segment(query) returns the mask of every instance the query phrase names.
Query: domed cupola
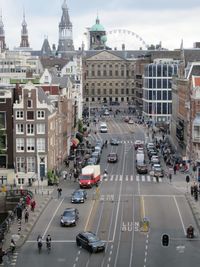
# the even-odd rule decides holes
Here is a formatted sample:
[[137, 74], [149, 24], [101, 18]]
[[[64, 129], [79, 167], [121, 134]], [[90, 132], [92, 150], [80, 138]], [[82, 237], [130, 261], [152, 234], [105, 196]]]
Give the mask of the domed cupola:
[[105, 43], [107, 39], [106, 38], [106, 32], [104, 26], [101, 24], [100, 23], [99, 17], [97, 15], [96, 22], [89, 30], [90, 42], [90, 50], [100, 50], [105, 48]]

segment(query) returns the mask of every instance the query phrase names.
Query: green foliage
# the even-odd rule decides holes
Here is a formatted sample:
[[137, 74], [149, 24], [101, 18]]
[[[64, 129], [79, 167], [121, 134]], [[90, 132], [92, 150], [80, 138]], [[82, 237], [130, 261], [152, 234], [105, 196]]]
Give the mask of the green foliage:
[[82, 120], [79, 119], [78, 122], [78, 132], [83, 133], [83, 124]]

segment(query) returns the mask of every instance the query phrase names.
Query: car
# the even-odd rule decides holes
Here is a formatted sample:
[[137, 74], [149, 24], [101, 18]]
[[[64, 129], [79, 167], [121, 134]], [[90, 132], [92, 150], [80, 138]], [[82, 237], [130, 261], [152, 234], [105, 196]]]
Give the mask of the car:
[[154, 176], [160, 177], [164, 177], [164, 172], [160, 165], [161, 164], [154, 164], [152, 167], [152, 171]]
[[75, 208], [67, 208], [67, 210], [66, 208], [61, 216], [60, 223], [61, 226], [76, 226], [76, 224], [79, 218], [79, 213], [77, 209]]
[[78, 189], [76, 190], [72, 193], [71, 200], [72, 203], [84, 203], [87, 198], [87, 193], [86, 191], [81, 189]]
[[136, 140], [134, 143], [134, 146], [136, 150], [140, 147], [141, 148], [145, 147], [144, 146], [144, 141], [140, 140]]
[[108, 110], [105, 110], [104, 112], [104, 116], [109, 116], [110, 114]]
[[124, 122], [129, 122], [129, 117], [127, 115], [124, 119]]
[[95, 147], [96, 146], [102, 147], [101, 148], [102, 150], [103, 146], [103, 142], [101, 140], [97, 140], [96, 143]]
[[87, 249], [89, 252], [94, 253], [100, 252], [105, 250], [105, 242], [104, 242], [98, 238], [95, 234], [89, 231], [84, 231], [86, 232], [80, 232], [76, 237], [76, 242], [77, 246], [81, 246], [83, 248]]
[[96, 158], [97, 160], [97, 165], [100, 161], [100, 152], [99, 151], [95, 151], [91, 154], [91, 158]]
[[91, 157], [86, 161], [86, 166], [89, 165], [97, 165], [97, 158]]
[[134, 121], [131, 119], [129, 119], [128, 124], [134, 124]]
[[160, 162], [159, 157], [155, 155], [154, 154], [151, 158], [151, 163], [153, 164], [158, 163], [159, 165]]
[[113, 145], [118, 145], [119, 144], [119, 140], [117, 138], [113, 138], [110, 140], [110, 144]]
[[147, 174], [148, 172], [147, 165], [145, 163], [141, 163], [136, 165], [136, 169], [138, 174]]
[[118, 161], [118, 157], [117, 153], [111, 152], [113, 153], [109, 153], [107, 157], [107, 161], [110, 163], [116, 163]]
[[93, 152], [98, 152], [99, 154], [100, 155], [101, 155], [102, 149], [99, 145], [96, 145]]
[[137, 153], [141, 153], [144, 154], [144, 149], [141, 147], [140, 147], [137, 149]]

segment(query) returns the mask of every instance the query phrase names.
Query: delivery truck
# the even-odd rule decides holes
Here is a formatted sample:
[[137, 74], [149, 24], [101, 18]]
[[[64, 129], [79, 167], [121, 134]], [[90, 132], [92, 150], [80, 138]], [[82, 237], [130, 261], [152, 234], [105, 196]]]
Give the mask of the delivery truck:
[[82, 168], [81, 174], [79, 176], [79, 182], [80, 188], [92, 188], [92, 186], [97, 185], [100, 181], [100, 165], [89, 165]]

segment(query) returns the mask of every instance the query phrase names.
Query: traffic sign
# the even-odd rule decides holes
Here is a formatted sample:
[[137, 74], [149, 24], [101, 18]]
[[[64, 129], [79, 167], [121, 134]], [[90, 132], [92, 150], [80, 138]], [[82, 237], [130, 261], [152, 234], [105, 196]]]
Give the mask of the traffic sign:
[[167, 234], [163, 234], [162, 237], [162, 245], [164, 246], [168, 246], [169, 244], [169, 235]]

